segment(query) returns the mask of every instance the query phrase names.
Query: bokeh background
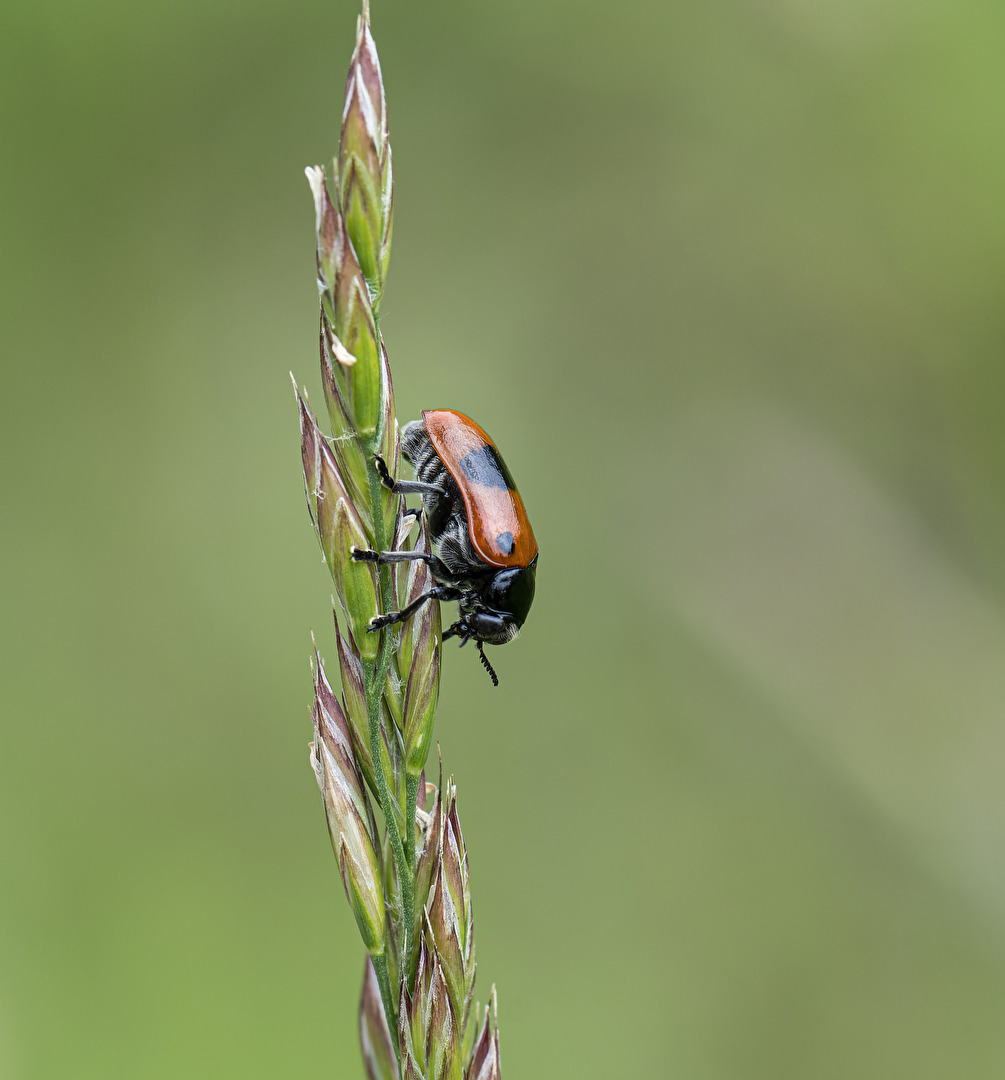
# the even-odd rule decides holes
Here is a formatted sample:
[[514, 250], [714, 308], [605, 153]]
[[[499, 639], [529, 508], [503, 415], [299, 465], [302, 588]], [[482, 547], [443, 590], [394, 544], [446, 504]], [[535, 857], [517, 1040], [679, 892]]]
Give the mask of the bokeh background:
[[[447, 406], [473, 414], [495, 436], [520, 484], [542, 549], [537, 605], [519, 642], [493, 655], [503, 683], [494, 691], [470, 652], [447, 651], [437, 731], [470, 846], [482, 993], [497, 983], [507, 1077], [662, 1077], [695, 1080], [938, 1080], [1005, 1076], [1005, 432], [1005, 146], [1002, 137], [1004, 7], [995, 0], [726, 0], [722, 4], [562, 0], [373, 0], [396, 158], [396, 231], [383, 321], [402, 419]], [[347, 0], [18, 3], [0, 15], [0, 248], [3, 716], [0, 741], [0, 1075], [6, 1079], [360, 1076], [354, 1013], [363, 962], [307, 762], [310, 628], [330, 656], [329, 584], [304, 508], [290, 368], [318, 400], [312, 206], [302, 167], [331, 157], [357, 7]]]

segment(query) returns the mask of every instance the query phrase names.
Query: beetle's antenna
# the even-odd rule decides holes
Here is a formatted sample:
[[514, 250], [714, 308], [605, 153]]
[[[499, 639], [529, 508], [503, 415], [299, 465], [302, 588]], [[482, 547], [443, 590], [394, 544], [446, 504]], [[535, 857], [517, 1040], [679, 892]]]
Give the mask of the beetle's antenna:
[[483, 644], [480, 640], [478, 643], [478, 649], [481, 662], [491, 678], [493, 686], [499, 686], [498, 678], [491, 664], [485, 655], [483, 649]]

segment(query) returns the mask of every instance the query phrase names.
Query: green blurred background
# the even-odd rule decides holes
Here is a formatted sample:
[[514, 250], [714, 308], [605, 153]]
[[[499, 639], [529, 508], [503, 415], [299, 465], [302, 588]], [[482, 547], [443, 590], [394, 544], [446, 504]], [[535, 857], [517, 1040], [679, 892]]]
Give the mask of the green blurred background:
[[[1005, 1075], [1005, 431], [1004, 9], [998, 0], [688, 2], [373, 0], [395, 150], [396, 233], [383, 321], [402, 419], [437, 406], [471, 413], [494, 435], [519, 481], [542, 549], [537, 605], [519, 642], [493, 655], [503, 683], [495, 692], [471, 653], [447, 650], [437, 733], [457, 786], [471, 862], [482, 995], [497, 982], [507, 1077], [657, 1077], [720, 1080], [997, 1078]], [[304, 506], [290, 368], [318, 400], [312, 201], [301, 170], [332, 155], [357, 8], [350, 2], [197, 0], [150, 3], [5, 4], [0, 27], [3, 387], [0, 422], [3, 712], [0, 746], [0, 1076], [5, 1078], [360, 1077], [354, 1011], [363, 962], [307, 762], [310, 628], [332, 655], [328, 582]]]

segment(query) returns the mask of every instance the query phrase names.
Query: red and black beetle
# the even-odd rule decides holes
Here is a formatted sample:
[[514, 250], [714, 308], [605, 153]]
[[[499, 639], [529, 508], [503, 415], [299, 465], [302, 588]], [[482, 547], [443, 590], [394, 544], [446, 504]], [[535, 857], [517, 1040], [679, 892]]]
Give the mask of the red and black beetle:
[[477, 641], [480, 657], [495, 686], [499, 681], [484, 653], [483, 644], [503, 644], [513, 639], [528, 615], [534, 596], [538, 549], [524, 506], [508, 468], [491, 439], [475, 421], [453, 410], [423, 411], [421, 421], [408, 422], [401, 434], [402, 453], [415, 469], [416, 481], [393, 480], [380, 457], [376, 462], [383, 484], [398, 494], [421, 493], [432, 554], [408, 551], [386, 552], [355, 550], [352, 558], [384, 564], [421, 560], [428, 564], [435, 586], [400, 611], [381, 614], [370, 621], [372, 631], [407, 619], [428, 599], [458, 601], [460, 618], [444, 632], [443, 637], [460, 636], [462, 645], [470, 639]]

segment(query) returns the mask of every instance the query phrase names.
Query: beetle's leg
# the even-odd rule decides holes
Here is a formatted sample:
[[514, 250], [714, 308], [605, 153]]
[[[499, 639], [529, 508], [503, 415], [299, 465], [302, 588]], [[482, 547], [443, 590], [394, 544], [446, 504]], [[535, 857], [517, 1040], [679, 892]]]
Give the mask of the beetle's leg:
[[417, 598], [400, 611], [387, 613], [373, 617], [369, 622], [368, 630], [372, 632], [392, 624], [405, 621], [427, 601], [432, 599], [441, 600], [457, 600], [461, 594], [460, 590], [449, 586], [437, 585]]
[[470, 631], [465, 621], [462, 619], [451, 625], [442, 635], [444, 640], [451, 637], [458, 636], [462, 637], [461, 645], [463, 646], [470, 637]]
[[431, 494], [446, 498], [449, 494], [439, 486], [418, 481], [411, 481], [395, 480], [390, 474], [385, 462], [380, 455], [375, 455], [374, 461], [382, 486], [398, 494]]
[[363, 549], [353, 546], [350, 551], [351, 557], [354, 561], [362, 561], [375, 563], [379, 565], [385, 565], [413, 561], [423, 561], [428, 563], [435, 557], [426, 552], [416, 551], [400, 551], [380, 552], [370, 549]]
[[439, 558], [430, 553], [419, 551], [402, 551], [380, 552], [368, 549], [361, 549], [354, 546], [351, 550], [351, 556], [354, 561], [364, 561], [382, 565], [386, 565], [417, 561], [425, 562], [430, 569], [434, 577], [438, 579], [448, 579], [452, 576], [449, 571]]

